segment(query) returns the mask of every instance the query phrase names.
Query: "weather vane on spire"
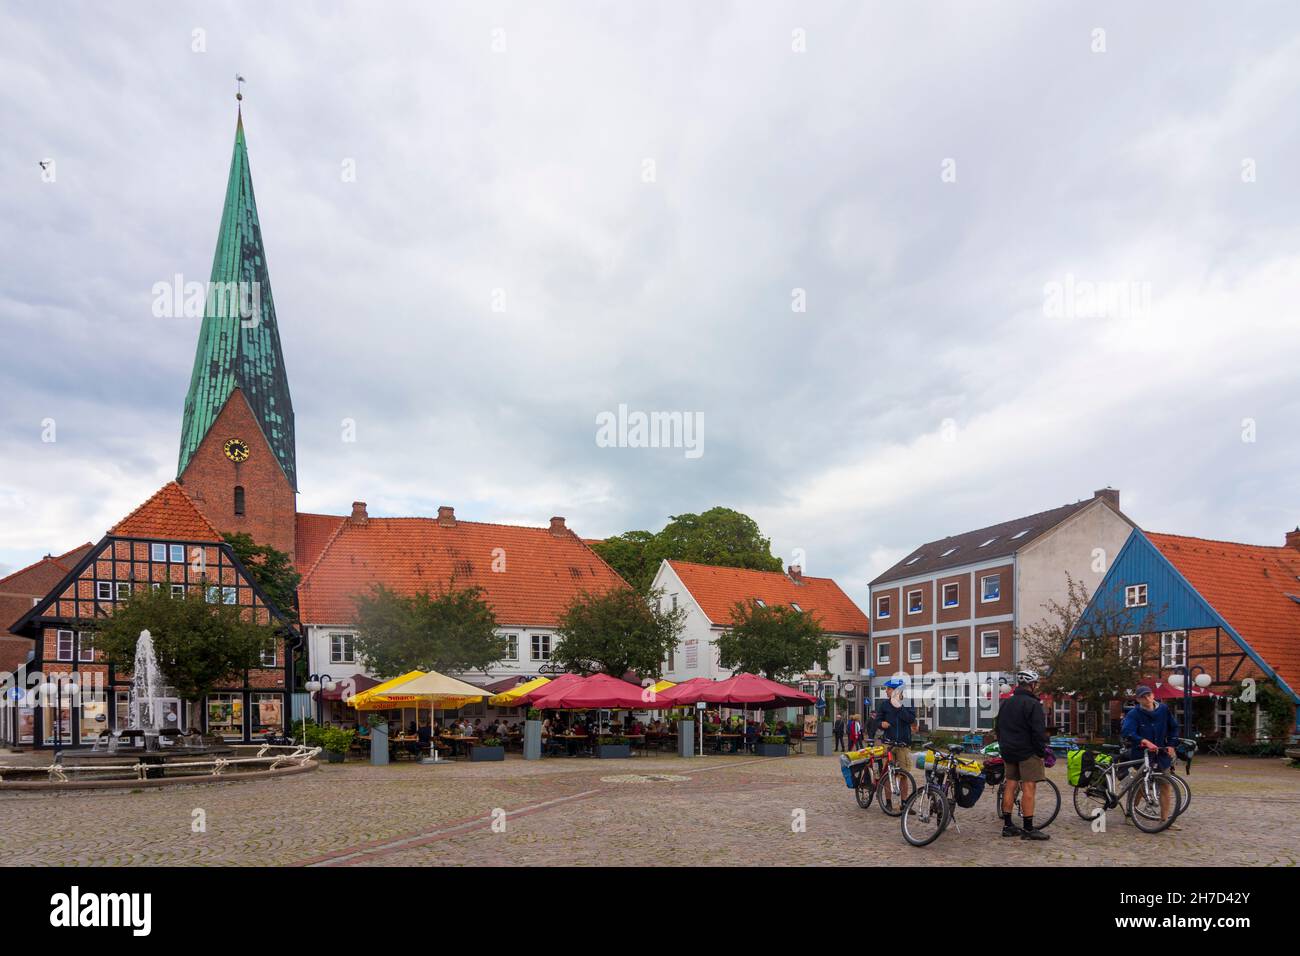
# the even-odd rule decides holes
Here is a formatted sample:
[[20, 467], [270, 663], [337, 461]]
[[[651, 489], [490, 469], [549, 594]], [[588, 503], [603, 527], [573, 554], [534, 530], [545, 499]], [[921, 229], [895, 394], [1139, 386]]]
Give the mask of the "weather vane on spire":
[[246, 82], [245, 78], [237, 73], [236, 75], [237, 87], [237, 92], [236, 97], [237, 101], [242, 101], [242, 84]]

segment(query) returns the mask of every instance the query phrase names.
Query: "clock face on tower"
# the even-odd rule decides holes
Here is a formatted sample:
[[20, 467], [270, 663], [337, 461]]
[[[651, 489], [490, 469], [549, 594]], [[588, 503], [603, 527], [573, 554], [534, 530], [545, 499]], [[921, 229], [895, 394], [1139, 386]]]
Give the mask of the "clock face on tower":
[[248, 459], [250, 452], [248, 444], [240, 438], [231, 438], [226, 441], [223, 447], [225, 456], [232, 461], [238, 463], [242, 462]]

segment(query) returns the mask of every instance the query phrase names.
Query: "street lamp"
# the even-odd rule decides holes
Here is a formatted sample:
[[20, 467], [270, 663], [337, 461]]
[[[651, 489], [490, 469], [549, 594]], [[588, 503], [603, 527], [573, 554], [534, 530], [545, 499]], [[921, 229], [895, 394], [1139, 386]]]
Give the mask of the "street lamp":
[[1191, 705], [1192, 701], [1193, 684], [1202, 689], [1208, 688], [1213, 682], [1211, 675], [1200, 665], [1190, 665], [1185, 664], [1172, 668], [1168, 682], [1173, 688], [1183, 690], [1184, 708], [1184, 738], [1194, 739]]
[[304, 686], [308, 693], [316, 693], [317, 709], [317, 726], [323, 726], [323, 693], [334, 689], [336, 685], [332, 677], [326, 673], [310, 675]]

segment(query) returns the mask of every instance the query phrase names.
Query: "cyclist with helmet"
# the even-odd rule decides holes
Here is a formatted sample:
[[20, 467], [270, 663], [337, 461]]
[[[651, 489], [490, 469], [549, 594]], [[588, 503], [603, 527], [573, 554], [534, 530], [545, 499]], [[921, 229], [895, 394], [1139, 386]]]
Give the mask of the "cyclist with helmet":
[[876, 714], [877, 731], [886, 744], [890, 746], [898, 766], [907, 767], [910, 763], [911, 729], [916, 720], [914, 709], [905, 704], [904, 692], [905, 682], [902, 678], [895, 677], [883, 682], [888, 692], [886, 698], [879, 704]]
[[[1044, 760], [1049, 739], [1043, 707], [1037, 695], [1039, 676], [1036, 671], [1025, 669], [1016, 674], [1017, 685], [1011, 697], [1001, 706], [997, 720], [997, 736], [1001, 756], [1004, 761], [1007, 785], [1004, 790], [1002, 813], [1004, 824], [1002, 834], [1005, 838], [1018, 836], [1026, 840], [1049, 840], [1047, 833], [1033, 829], [1033, 819], [1036, 783], [1046, 779]], [[1023, 816], [1023, 827], [1017, 827], [1012, 820], [1017, 785], [1021, 791], [1021, 809]]]

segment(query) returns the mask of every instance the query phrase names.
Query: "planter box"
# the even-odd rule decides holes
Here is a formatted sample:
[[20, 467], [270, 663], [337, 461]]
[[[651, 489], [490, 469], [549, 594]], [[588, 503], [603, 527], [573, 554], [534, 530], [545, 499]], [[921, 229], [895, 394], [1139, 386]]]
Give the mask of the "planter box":
[[829, 722], [818, 722], [817, 727], [817, 752], [818, 756], [831, 756], [834, 754], [832, 732], [832, 724]]
[[696, 743], [695, 722], [683, 720], [677, 723], [678, 737], [678, 757], [694, 757]]
[[779, 744], [764, 743], [760, 741], [755, 744], [755, 752], [757, 756], [776, 757], [781, 757], [788, 756], [790, 752], [788, 745], [783, 743]]
[[524, 729], [523, 748], [523, 757], [527, 760], [536, 760], [541, 758], [541, 734], [542, 722], [538, 720], [526, 720]]
[[475, 745], [470, 748], [470, 762], [491, 761], [503, 761], [505, 758], [505, 751], [504, 746], [491, 746]]
[[325, 751], [325, 755], [327, 763], [343, 763], [345, 758], [345, 753], [337, 753], [329, 751]]
[[631, 749], [630, 744], [596, 744], [594, 748], [596, 758], [604, 759], [631, 758]]

